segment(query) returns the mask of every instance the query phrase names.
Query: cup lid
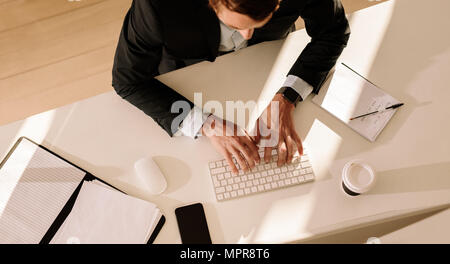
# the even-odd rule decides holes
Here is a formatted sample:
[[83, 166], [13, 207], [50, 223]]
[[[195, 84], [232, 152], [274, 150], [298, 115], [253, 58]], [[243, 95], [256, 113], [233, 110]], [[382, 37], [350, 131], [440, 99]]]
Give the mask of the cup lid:
[[376, 176], [374, 171], [372, 167], [368, 164], [359, 160], [354, 160], [349, 162], [344, 166], [342, 174], [343, 181], [347, 188], [353, 192], [358, 193], [362, 193], [366, 192], [374, 185]]

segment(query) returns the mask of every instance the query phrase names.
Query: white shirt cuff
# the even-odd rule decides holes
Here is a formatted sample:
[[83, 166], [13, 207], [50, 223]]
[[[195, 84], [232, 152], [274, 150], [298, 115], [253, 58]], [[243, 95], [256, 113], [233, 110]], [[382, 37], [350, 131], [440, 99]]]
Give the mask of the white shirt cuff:
[[313, 87], [302, 79], [294, 75], [288, 75], [283, 85], [283, 87], [289, 87], [293, 88], [301, 97], [303, 101], [304, 100], [310, 95], [313, 90]]
[[183, 121], [179, 127], [178, 131], [173, 135], [176, 136], [187, 136], [195, 139], [196, 138], [202, 133], [199, 133], [199, 132], [204, 123], [208, 117], [209, 117], [210, 113], [204, 113], [200, 107], [194, 106]]

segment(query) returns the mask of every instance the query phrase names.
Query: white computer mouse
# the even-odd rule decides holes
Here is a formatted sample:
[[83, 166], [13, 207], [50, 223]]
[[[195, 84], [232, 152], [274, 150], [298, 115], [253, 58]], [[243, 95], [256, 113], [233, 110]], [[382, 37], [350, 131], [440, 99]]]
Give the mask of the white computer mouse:
[[161, 194], [167, 187], [167, 182], [163, 174], [158, 166], [155, 162], [151, 157], [147, 157], [139, 160], [135, 162], [135, 170], [137, 175], [147, 183], [149, 192], [154, 195]]

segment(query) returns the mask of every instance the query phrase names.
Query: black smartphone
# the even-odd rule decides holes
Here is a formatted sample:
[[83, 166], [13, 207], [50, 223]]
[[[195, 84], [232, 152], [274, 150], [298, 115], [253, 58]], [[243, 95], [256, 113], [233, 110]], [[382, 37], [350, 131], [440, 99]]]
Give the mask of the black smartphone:
[[212, 244], [204, 210], [202, 204], [197, 203], [195, 204], [189, 205], [177, 208], [175, 211], [182, 242], [184, 244]]

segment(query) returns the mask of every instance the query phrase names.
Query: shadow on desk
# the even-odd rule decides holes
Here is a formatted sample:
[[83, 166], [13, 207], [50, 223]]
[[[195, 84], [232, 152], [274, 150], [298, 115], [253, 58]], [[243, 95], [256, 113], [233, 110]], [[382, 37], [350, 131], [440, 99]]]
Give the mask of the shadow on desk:
[[166, 179], [168, 186], [164, 193], [167, 194], [171, 193], [177, 190], [188, 183], [191, 177], [191, 172], [189, 166], [181, 160], [172, 157], [166, 156], [154, 156], [153, 158], [159, 167]]
[[391, 170], [379, 172], [377, 172], [377, 181], [373, 189], [367, 194], [382, 194], [393, 193], [416, 192], [431, 191], [435, 190], [450, 189], [450, 162], [444, 162], [446, 163], [441, 163], [418, 166]]

